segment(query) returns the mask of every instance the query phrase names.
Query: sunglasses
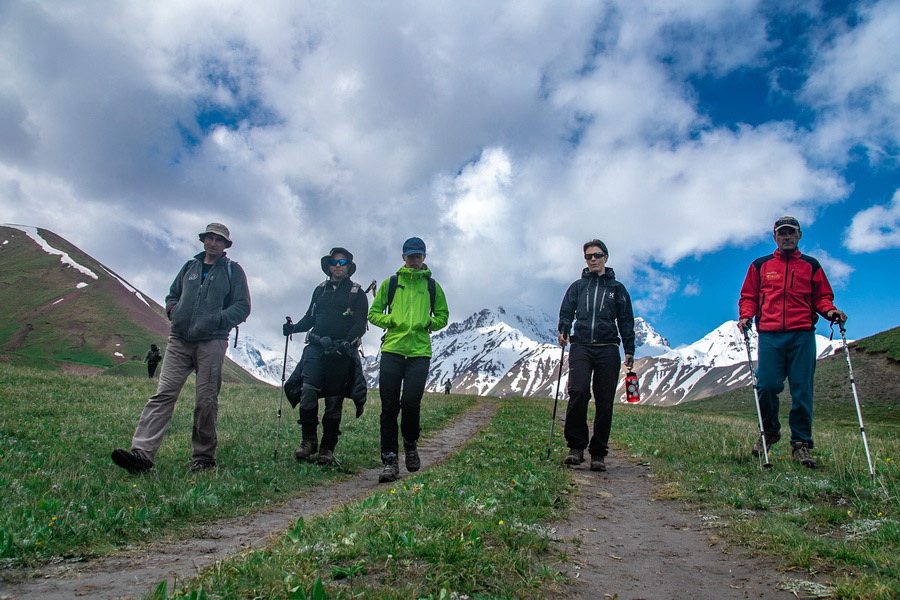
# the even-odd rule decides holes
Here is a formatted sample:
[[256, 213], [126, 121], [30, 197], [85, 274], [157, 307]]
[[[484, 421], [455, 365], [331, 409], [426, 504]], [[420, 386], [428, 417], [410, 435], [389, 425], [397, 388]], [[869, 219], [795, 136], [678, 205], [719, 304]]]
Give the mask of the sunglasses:
[[330, 266], [343, 266], [347, 265], [349, 261], [345, 259], [332, 259], [328, 262]]
[[598, 259], [598, 260], [603, 258], [607, 256], [608, 255], [602, 252], [594, 252], [596, 253], [585, 254], [584, 256], [585, 260]]

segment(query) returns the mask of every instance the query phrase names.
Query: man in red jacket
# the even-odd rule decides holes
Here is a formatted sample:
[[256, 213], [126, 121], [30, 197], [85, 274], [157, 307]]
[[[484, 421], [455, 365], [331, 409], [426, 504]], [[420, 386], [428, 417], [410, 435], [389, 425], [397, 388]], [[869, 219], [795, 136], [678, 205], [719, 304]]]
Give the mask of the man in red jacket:
[[[745, 332], [755, 317], [759, 336], [757, 374], [760, 407], [767, 449], [780, 439], [779, 406], [778, 394], [783, 391], [785, 377], [789, 381], [792, 400], [789, 422], [791, 433], [792, 456], [806, 467], [816, 468], [817, 464], [810, 454], [812, 448], [813, 384], [816, 357], [815, 324], [820, 315], [831, 321], [846, 321], [847, 316], [833, 305], [834, 293], [817, 259], [802, 254], [797, 247], [802, 234], [797, 218], [786, 216], [775, 221], [773, 237], [777, 247], [774, 253], [755, 260], [749, 268], [740, 293], [738, 327]], [[753, 445], [752, 453], [756, 456], [762, 454], [761, 438]]]

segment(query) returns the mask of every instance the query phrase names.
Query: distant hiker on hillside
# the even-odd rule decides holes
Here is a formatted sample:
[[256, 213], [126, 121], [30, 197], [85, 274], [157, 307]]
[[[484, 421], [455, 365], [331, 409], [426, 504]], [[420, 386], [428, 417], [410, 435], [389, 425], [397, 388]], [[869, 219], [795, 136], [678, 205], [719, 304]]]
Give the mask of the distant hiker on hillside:
[[405, 265], [380, 286], [368, 314], [368, 320], [374, 325], [387, 330], [382, 340], [379, 374], [382, 409], [380, 417], [381, 455], [383, 467], [379, 482], [395, 481], [399, 476], [398, 414], [404, 443], [406, 469], [410, 472], [418, 471], [421, 465], [417, 444], [420, 432], [420, 406], [426, 383], [432, 353], [430, 333], [444, 328], [448, 323], [449, 311], [443, 290], [431, 276], [431, 272], [425, 263], [426, 249], [424, 241], [416, 236], [403, 243], [402, 256]]
[[[584, 463], [584, 449], [588, 448], [591, 457], [590, 470], [605, 471], [615, 392], [622, 363], [619, 352], [619, 344], [623, 345], [625, 366], [632, 367], [635, 348], [634, 320], [630, 296], [624, 285], [617, 281], [613, 270], [606, 266], [609, 254], [606, 244], [598, 239], [593, 239], [582, 246], [587, 267], [583, 269], [581, 278], [568, 287], [560, 307], [558, 329], [558, 341], [561, 346], [572, 344], [568, 360], [568, 400], [564, 433], [570, 451], [563, 464], [576, 465]], [[592, 436], [588, 439], [587, 413], [592, 389], [596, 407]]]
[[445, 395], [449, 395], [451, 391], [452, 384], [451, 379], [447, 378], [444, 383], [444, 391]]
[[[302, 441], [295, 453], [296, 460], [306, 460], [318, 452], [317, 465], [328, 465], [334, 462], [334, 452], [340, 433], [343, 400], [346, 396], [352, 398], [356, 406], [356, 417], [362, 416], [367, 391], [358, 349], [367, 326], [368, 303], [365, 291], [350, 279], [356, 269], [352, 254], [344, 248], [337, 247], [321, 259], [321, 269], [329, 278], [314, 289], [307, 313], [295, 324], [283, 324], [283, 334], [288, 336], [296, 332], [310, 332], [300, 362], [284, 386], [286, 395], [293, 406], [299, 405], [299, 423], [301, 427]], [[324, 398], [321, 445], [318, 439], [318, 398]]]
[[[755, 319], [758, 332], [757, 380], [761, 415], [767, 450], [781, 438], [778, 394], [783, 391], [785, 377], [789, 381], [792, 403], [789, 419], [791, 434], [792, 457], [808, 468], [816, 468], [817, 464], [809, 452], [812, 448], [813, 386], [816, 357], [815, 326], [819, 314], [831, 321], [846, 321], [847, 316], [833, 305], [834, 294], [823, 269], [816, 259], [801, 254], [797, 245], [802, 236], [798, 219], [786, 215], [775, 222], [773, 237], [777, 247], [773, 254], [756, 259], [749, 267], [740, 293], [738, 327], [743, 332], [751, 327], [751, 320]], [[763, 452], [761, 435], [750, 452], [759, 457]]]
[[148, 365], [148, 377], [153, 378], [158, 364], [161, 362], [162, 358], [160, 351], [156, 344], [151, 344], [150, 349], [146, 355], [143, 362]]
[[201, 471], [216, 467], [216, 423], [223, 364], [231, 329], [247, 319], [251, 309], [250, 295], [245, 274], [241, 266], [226, 256], [225, 249], [232, 246], [229, 230], [223, 224], [211, 223], [199, 236], [205, 250], [185, 263], [173, 281], [166, 299], [166, 311], [171, 323], [166, 355], [160, 375], [158, 389], [145, 405], [131, 443], [131, 450], [117, 449], [111, 453], [114, 463], [132, 473], [146, 472], [152, 468], [165, 431], [171, 419], [177, 399], [189, 375], [196, 372], [196, 390], [192, 444], [193, 451], [190, 471]]

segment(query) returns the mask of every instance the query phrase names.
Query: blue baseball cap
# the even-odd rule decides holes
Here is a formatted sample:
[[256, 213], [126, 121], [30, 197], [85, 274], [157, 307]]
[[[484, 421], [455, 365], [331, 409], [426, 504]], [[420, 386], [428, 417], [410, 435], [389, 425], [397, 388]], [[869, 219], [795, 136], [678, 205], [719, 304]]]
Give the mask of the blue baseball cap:
[[426, 246], [424, 241], [418, 237], [411, 237], [404, 242], [402, 252], [403, 256], [407, 256], [415, 254], [419, 254], [426, 255]]

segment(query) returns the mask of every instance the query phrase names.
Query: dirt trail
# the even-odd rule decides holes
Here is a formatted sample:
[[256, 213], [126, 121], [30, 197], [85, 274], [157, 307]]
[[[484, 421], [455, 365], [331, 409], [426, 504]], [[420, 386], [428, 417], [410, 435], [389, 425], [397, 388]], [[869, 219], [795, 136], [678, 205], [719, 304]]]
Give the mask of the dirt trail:
[[[327, 512], [336, 507], [360, 499], [385, 485], [377, 483], [381, 467], [366, 470], [351, 478], [326, 487], [315, 488], [277, 508], [269, 509], [243, 518], [218, 521], [209, 525], [199, 537], [188, 539], [159, 541], [127, 553], [83, 563], [45, 568], [40, 577], [17, 584], [0, 583], [0, 600], [13, 599], [68, 600], [81, 597], [98, 599], [139, 598], [149, 592], [162, 580], [167, 580], [171, 591], [173, 580], [191, 577], [200, 569], [237, 552], [267, 545], [271, 537], [286, 531], [300, 515], [307, 518]], [[489, 422], [496, 409], [496, 404], [482, 401], [479, 405], [463, 414], [448, 427], [420, 444], [423, 466], [427, 468], [447, 459]]]
[[628, 460], [627, 455], [617, 452], [607, 458], [608, 472], [591, 472], [587, 463], [573, 469], [578, 489], [576, 503], [569, 519], [557, 528], [557, 535], [571, 560], [556, 567], [574, 579], [567, 597], [576, 598], [631, 600], [711, 600], [755, 598], [779, 600], [797, 597], [776, 588], [783, 579], [770, 560], [748, 557], [745, 551], [728, 545], [714, 533], [714, 528], [687, 510], [682, 502], [652, 499], [654, 480], [649, 468]]

